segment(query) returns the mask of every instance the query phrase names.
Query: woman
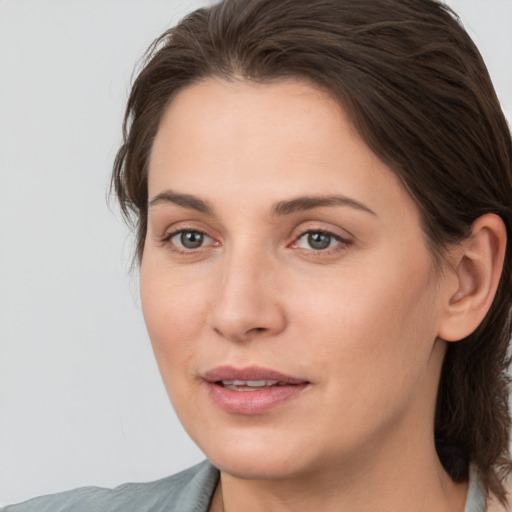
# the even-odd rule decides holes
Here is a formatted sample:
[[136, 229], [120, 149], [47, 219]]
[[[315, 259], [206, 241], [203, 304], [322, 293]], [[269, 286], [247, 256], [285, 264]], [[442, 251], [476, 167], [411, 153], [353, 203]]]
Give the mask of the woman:
[[72, 510], [331, 511], [480, 511], [506, 503], [505, 478], [510, 473], [507, 351], [511, 333], [512, 141], [481, 56], [450, 10], [434, 0], [226, 0], [210, 8], [196, 11], [156, 41], [134, 85], [127, 108], [123, 143], [114, 165], [113, 184], [125, 215], [135, 221], [143, 313], [166, 389], [185, 428], [209, 461], [159, 482], [123, 486], [114, 490], [82, 489], [5, 508], [7, 512]]

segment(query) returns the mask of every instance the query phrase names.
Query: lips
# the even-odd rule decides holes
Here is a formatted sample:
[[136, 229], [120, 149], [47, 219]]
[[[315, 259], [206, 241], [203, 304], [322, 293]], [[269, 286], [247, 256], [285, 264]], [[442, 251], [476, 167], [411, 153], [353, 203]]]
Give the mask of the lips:
[[303, 378], [291, 376], [269, 369], [257, 367], [237, 368], [222, 366], [213, 369], [205, 373], [203, 377], [207, 387], [210, 399], [219, 407], [226, 412], [233, 414], [251, 415], [256, 414], [262, 414], [290, 399], [299, 395], [310, 383]]

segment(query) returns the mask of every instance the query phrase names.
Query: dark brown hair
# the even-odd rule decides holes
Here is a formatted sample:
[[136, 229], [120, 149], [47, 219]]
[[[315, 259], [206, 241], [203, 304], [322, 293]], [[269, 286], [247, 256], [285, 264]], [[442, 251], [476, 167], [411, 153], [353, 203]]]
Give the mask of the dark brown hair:
[[125, 216], [135, 222], [138, 260], [142, 258], [147, 222], [147, 167], [152, 144], [164, 110], [177, 91], [208, 77], [261, 82], [290, 78], [304, 79], [329, 92], [343, 106], [362, 138], [380, 159], [395, 171], [421, 210], [424, 233], [437, 262], [448, 246], [468, 236], [473, 221], [489, 211], [501, 217], [506, 224], [508, 237], [505, 265], [496, 297], [487, 316], [475, 332], [462, 341], [449, 344], [441, 376], [435, 422], [436, 448], [445, 467], [455, 481], [466, 479], [469, 460], [479, 467], [486, 489], [505, 501], [503, 481], [512, 468], [509, 456], [510, 415], [508, 405], [508, 347], [511, 334], [512, 275], [512, 145], [511, 136], [483, 60], [454, 13], [441, 2], [430, 0], [226, 0], [211, 7], [197, 10], [161, 36], [150, 48], [144, 65], [133, 85], [124, 120], [124, 141], [115, 160], [112, 182]]

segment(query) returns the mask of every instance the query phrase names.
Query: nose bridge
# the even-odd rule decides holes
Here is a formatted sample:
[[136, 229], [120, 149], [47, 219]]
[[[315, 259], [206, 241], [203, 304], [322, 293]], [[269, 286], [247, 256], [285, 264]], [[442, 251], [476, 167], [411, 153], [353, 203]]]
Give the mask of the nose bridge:
[[284, 313], [278, 299], [276, 283], [276, 262], [260, 245], [248, 239], [231, 245], [225, 253], [210, 316], [211, 325], [220, 335], [233, 340], [242, 340], [256, 335], [278, 333], [284, 326]]

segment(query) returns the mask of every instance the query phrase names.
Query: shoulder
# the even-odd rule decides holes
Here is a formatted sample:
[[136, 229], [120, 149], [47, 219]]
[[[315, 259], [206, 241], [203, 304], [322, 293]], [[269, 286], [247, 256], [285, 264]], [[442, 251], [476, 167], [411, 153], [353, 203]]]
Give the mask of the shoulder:
[[482, 481], [480, 472], [476, 466], [477, 465], [471, 464], [470, 469], [470, 474], [468, 494], [466, 503], [465, 512], [509, 512], [512, 510], [510, 506], [512, 503], [511, 499], [512, 495], [512, 478], [510, 477], [504, 482], [508, 500], [508, 504], [501, 503], [496, 496], [487, 493]]
[[219, 478], [219, 473], [208, 461], [204, 462], [169, 477], [157, 481], [146, 483], [134, 483], [124, 484], [114, 489], [107, 489], [95, 487], [86, 487], [52, 495], [35, 498], [26, 502], [5, 507], [2, 512], [89, 512], [93, 510], [97, 512], [200, 512], [206, 512]]
[[507, 503], [505, 504], [501, 503], [495, 496], [491, 494], [488, 498], [486, 512], [510, 512], [512, 509], [512, 476], [509, 475], [508, 479], [504, 483], [507, 495]]

